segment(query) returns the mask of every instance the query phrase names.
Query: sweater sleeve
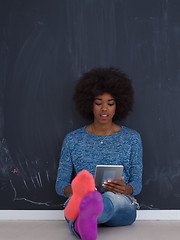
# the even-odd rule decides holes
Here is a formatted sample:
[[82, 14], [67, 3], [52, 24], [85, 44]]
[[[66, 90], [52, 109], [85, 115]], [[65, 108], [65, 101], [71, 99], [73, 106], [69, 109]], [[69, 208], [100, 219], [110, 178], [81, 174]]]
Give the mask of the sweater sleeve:
[[73, 165], [71, 157], [71, 153], [69, 147], [68, 141], [68, 137], [66, 136], [64, 140], [62, 145], [60, 158], [59, 165], [58, 169], [56, 182], [56, 186], [55, 186], [57, 194], [63, 196], [67, 197], [66, 196], [64, 193], [64, 188], [68, 185], [70, 185], [71, 177], [73, 169]]
[[138, 134], [136, 138], [133, 142], [131, 151], [131, 155], [130, 164], [131, 164], [130, 171], [130, 176], [129, 183], [127, 183], [133, 187], [133, 196], [137, 195], [141, 192], [142, 186], [142, 143], [140, 135]]

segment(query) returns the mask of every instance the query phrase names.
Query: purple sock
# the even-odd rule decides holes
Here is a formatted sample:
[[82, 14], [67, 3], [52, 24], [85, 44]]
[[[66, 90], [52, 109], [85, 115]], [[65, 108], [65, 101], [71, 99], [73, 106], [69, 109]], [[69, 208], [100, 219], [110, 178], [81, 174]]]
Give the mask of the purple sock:
[[78, 232], [81, 237], [82, 240], [96, 240], [97, 236], [97, 219], [99, 215], [103, 210], [103, 202], [101, 194], [97, 191], [95, 191], [86, 195], [81, 201], [79, 207], [79, 214], [77, 219], [75, 223], [75, 231]]

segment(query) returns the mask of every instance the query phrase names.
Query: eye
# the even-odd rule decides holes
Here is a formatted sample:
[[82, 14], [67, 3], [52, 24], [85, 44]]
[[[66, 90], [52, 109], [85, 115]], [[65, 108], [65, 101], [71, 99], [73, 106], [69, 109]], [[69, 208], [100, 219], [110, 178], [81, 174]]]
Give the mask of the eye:
[[100, 106], [102, 104], [100, 103], [94, 103], [98, 106]]
[[114, 105], [114, 103], [110, 103], [107, 105], [112, 106]]

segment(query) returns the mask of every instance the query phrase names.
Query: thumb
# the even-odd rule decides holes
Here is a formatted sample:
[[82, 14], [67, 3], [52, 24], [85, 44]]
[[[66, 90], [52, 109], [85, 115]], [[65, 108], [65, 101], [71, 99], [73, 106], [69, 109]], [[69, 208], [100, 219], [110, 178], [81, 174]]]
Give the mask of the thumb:
[[125, 176], [121, 177], [121, 181], [124, 181], [124, 177]]

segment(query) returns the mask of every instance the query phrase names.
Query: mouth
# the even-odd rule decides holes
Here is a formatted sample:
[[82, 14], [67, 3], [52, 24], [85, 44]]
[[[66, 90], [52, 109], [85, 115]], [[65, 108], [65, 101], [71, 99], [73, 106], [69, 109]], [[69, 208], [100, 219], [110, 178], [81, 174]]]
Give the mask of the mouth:
[[106, 119], [110, 116], [107, 114], [100, 114], [100, 117], [104, 119]]

